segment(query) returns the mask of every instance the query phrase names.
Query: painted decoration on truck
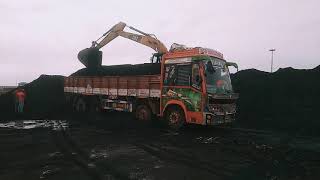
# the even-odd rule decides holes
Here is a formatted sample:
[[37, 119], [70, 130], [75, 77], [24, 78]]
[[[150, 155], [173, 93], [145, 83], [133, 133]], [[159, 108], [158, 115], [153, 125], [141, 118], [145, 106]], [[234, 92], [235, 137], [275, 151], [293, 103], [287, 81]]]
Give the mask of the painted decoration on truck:
[[103, 95], [108, 95], [109, 93], [108, 94], [109, 90], [108, 88], [100, 88], [100, 93]]
[[92, 92], [94, 93], [92, 94], [101, 94], [101, 89], [99, 88], [93, 88]]
[[78, 87], [74, 87], [73, 89], [73, 93], [78, 93]]
[[64, 92], [68, 92], [73, 93], [74, 92], [74, 88], [72, 87], [64, 87]]
[[190, 63], [192, 59], [191, 57], [186, 57], [188, 58], [181, 58], [169, 59], [165, 61], [165, 64], [177, 64], [180, 63], [178, 64], [185, 63]]
[[86, 88], [84, 87], [78, 87], [77, 92], [80, 93], [85, 93]]
[[117, 96], [118, 95], [117, 92], [118, 90], [114, 88], [110, 88], [109, 91], [109, 95], [113, 96]]
[[121, 89], [109, 88], [111, 89], [105, 88], [92, 88], [92, 87], [88, 85], [86, 88], [82, 87], [64, 87], [64, 92], [68, 93], [68, 92], [72, 93], [87, 94], [93, 94], [97, 95], [101, 94], [101, 95], [120, 96], [130, 96], [149, 97], [155, 97], [159, 98], [161, 93], [161, 90], [159, 89]]
[[162, 103], [162, 107], [164, 107], [167, 103], [168, 101], [173, 100], [177, 100], [182, 101], [185, 105], [188, 111], [199, 112], [201, 111], [201, 94], [200, 92], [196, 92], [189, 88], [175, 88], [165, 87], [163, 90], [162, 96], [163, 100]]
[[160, 89], [150, 89], [150, 97], [160, 97], [161, 92]]
[[149, 97], [149, 89], [138, 89], [138, 96], [143, 97]]
[[91, 94], [93, 89], [90, 85], [91, 84], [87, 84], [87, 86], [85, 90], [85, 91], [87, 94]]
[[127, 89], [118, 89], [118, 95], [121, 96], [127, 96]]
[[128, 89], [128, 96], [136, 96], [136, 89]]

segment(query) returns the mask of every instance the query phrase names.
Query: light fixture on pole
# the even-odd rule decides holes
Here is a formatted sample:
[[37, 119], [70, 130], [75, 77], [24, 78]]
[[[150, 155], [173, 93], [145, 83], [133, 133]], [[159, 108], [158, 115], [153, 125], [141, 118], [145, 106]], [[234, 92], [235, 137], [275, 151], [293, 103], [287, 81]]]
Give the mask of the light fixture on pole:
[[273, 71], [273, 63], [274, 51], [276, 51], [276, 49], [272, 49], [268, 50], [271, 51], [271, 74]]

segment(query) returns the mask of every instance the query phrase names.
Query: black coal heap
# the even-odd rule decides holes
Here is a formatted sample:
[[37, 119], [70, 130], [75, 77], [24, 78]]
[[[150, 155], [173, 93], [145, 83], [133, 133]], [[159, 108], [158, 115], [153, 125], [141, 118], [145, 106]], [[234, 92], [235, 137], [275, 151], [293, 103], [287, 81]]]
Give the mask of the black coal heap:
[[240, 98], [238, 102], [238, 122], [242, 125], [254, 128], [261, 128], [265, 129], [290, 131], [294, 133], [315, 133], [320, 134], [318, 129], [320, 128], [320, 116], [318, 112], [320, 109], [319, 101], [320, 103], [320, 66], [317, 67], [309, 70], [301, 70], [290, 68], [283, 68], [273, 73], [269, 73], [251, 69], [240, 71], [232, 76], [233, 85], [236, 92], [240, 93]]
[[[62, 112], [64, 108], [64, 98], [63, 85], [64, 79], [63, 81], [64, 76], [59, 76], [41, 75], [39, 78], [29, 83], [23, 87], [26, 91], [25, 110], [24, 116], [30, 118], [47, 118], [55, 115]], [[11, 118], [14, 112], [14, 90], [0, 96], [0, 114], [4, 116], [0, 117], [1, 121], [3, 117], [7, 117]]]
[[[284, 68], [272, 73], [265, 72], [253, 69], [243, 70], [231, 76], [235, 92], [241, 93], [238, 102], [237, 125], [243, 127], [284, 131], [295, 133], [316, 134], [320, 135], [320, 117], [319, 113], [320, 107], [320, 66], [307, 70], [301, 70], [290, 68]], [[63, 76], [53, 76], [43, 75], [25, 86], [27, 92], [26, 107], [26, 114], [30, 117], [46, 117], [63, 112], [64, 107]], [[96, 71], [94, 71], [84, 68], [72, 74], [71, 76], [100, 76], [145, 75], [160, 74], [160, 64], [152, 64], [129, 65], [103, 66]], [[13, 114], [14, 108], [13, 104], [14, 100], [12, 92], [0, 96], [0, 109], [1, 119], [9, 114]]]

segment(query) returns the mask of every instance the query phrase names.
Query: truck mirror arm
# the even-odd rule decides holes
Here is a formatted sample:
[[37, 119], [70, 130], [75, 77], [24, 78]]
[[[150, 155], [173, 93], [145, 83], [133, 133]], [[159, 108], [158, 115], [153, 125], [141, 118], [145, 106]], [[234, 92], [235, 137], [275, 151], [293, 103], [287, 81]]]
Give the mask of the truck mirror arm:
[[237, 63], [232, 62], [228, 62], [227, 61], [226, 66], [230, 67], [228, 66], [232, 66], [236, 68], [238, 73], [238, 67]]

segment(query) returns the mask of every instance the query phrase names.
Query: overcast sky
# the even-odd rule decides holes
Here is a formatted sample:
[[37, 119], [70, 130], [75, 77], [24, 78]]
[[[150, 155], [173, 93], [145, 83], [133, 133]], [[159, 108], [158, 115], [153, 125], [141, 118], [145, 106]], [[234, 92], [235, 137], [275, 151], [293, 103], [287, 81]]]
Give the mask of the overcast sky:
[[[313, 68], [320, 64], [320, 0], [196, 0], [162, 0], [158, 1], [152, 0], [119, 1], [103, 0], [99, 1], [89, 0], [30, 0], [26, 1], [18, 0], [0, 0], [0, 85], [13, 85], [17, 82], [25, 81], [29, 82], [43, 74], [51, 74], [68, 75], [84, 66], [77, 59], [77, 52], [91, 45], [91, 41], [96, 39], [112, 26], [120, 21], [122, 21], [143, 31], [154, 34], [169, 48], [171, 44], [175, 42], [189, 46], [198, 46], [211, 48], [221, 51], [227, 60], [238, 62], [240, 69], [254, 68], [270, 72], [270, 48], [275, 48], [275, 68], [291, 66], [295, 68]], [[102, 48], [104, 65], [117, 64], [134, 64], [148, 62], [153, 50], [120, 37]]]

